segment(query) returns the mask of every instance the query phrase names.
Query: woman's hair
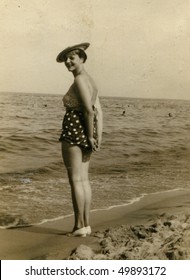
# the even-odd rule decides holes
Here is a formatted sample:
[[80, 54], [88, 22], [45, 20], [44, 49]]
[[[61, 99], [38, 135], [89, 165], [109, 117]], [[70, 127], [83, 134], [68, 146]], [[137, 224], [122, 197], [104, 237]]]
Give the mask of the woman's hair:
[[75, 49], [77, 50], [72, 50], [72, 51], [68, 53], [70, 54], [76, 54], [80, 57], [79, 58], [83, 59], [83, 62], [84, 64], [87, 59], [87, 56], [85, 52], [84, 51], [80, 49]]

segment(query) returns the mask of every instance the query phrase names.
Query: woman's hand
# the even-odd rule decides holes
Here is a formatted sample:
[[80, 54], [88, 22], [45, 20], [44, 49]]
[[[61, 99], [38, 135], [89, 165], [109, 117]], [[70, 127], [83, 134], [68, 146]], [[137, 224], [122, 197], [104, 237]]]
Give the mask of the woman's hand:
[[98, 151], [99, 149], [98, 145], [99, 147], [97, 140], [94, 138], [88, 138], [89, 143], [91, 147], [91, 150], [94, 151]]

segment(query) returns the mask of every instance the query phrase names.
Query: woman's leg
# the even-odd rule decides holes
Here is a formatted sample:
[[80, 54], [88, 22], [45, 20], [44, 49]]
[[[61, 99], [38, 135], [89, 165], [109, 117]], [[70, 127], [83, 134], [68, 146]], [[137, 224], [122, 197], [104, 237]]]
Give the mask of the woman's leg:
[[88, 170], [89, 172], [89, 167], [91, 152], [84, 152], [83, 150], [83, 154], [82, 171], [82, 181], [84, 193], [84, 223], [85, 227], [88, 226], [89, 226], [90, 213], [91, 201], [92, 194], [91, 190], [91, 186], [89, 181], [89, 177]]
[[85, 200], [84, 189], [82, 181], [82, 158], [83, 158], [81, 149], [77, 146], [73, 146], [66, 142], [62, 142], [62, 154], [65, 166], [66, 166], [68, 174], [69, 182], [71, 187], [71, 191], [72, 197], [75, 220], [74, 229], [79, 228], [81, 228], [85, 226], [84, 221], [84, 210]]

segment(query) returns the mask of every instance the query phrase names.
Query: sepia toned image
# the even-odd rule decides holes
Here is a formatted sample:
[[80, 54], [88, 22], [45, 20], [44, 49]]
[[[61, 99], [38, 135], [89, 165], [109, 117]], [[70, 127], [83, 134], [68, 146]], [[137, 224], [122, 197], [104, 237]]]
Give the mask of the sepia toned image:
[[0, 259], [5, 260], [190, 260], [190, 143], [189, 139], [190, 127], [190, 97], [189, 93], [190, 41], [189, 17], [190, 13], [190, 0], [30, 0], [0, 0], [0, 7], [0, 197]]

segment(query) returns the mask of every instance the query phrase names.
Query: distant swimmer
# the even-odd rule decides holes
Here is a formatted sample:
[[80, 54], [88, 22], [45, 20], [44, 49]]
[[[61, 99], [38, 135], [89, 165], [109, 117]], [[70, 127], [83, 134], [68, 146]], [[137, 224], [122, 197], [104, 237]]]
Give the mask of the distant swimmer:
[[126, 112], [125, 109], [122, 113], [122, 116], [125, 116]]
[[172, 114], [170, 113], [167, 115], [170, 117], [172, 117]]

